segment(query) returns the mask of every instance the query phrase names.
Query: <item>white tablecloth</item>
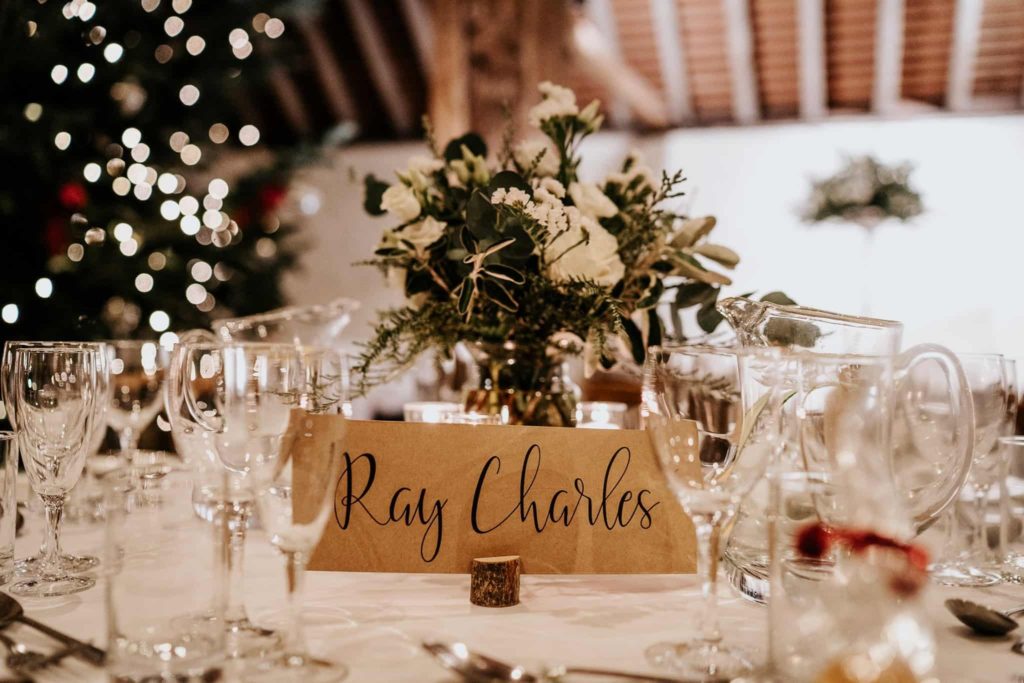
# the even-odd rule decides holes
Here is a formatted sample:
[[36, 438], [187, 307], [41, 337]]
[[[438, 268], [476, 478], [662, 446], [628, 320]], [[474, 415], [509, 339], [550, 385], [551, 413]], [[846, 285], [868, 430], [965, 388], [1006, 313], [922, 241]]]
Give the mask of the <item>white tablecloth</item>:
[[[581, 664], [638, 671], [648, 670], [643, 655], [645, 647], [659, 640], [682, 638], [692, 632], [699, 603], [699, 587], [695, 576], [523, 576], [520, 606], [498, 610], [472, 606], [468, 599], [468, 575], [357, 574], [316, 572], [308, 575], [306, 619], [308, 636], [314, 652], [341, 660], [352, 670], [348, 681], [425, 682], [454, 680], [418, 649], [421, 639], [460, 640], [488, 655], [525, 664], [552, 663]], [[942, 607], [942, 600], [953, 595], [967, 596], [1001, 608], [1024, 604], [1024, 587], [1005, 585], [986, 589], [959, 590], [931, 587], [927, 599], [939, 645], [936, 675], [942, 683], [1014, 683], [1024, 672], [1024, 657], [1009, 651], [1014, 638], [992, 639], [971, 637]], [[284, 576], [281, 562], [260, 532], [253, 532], [248, 546], [247, 592], [251, 618], [272, 628], [283, 624]], [[102, 577], [95, 588], [67, 598], [23, 601], [29, 616], [103, 646], [105, 627]], [[721, 612], [723, 630], [730, 640], [763, 653], [766, 609], [738, 598], [724, 585]], [[101, 554], [102, 534], [100, 527], [67, 526], [64, 547], [70, 551]], [[104, 673], [74, 660], [61, 668], [36, 677], [38, 681], [105, 681]], [[30, 520], [28, 533], [17, 541], [17, 555], [28, 555], [38, 547], [40, 521]], [[47, 639], [20, 625], [7, 631], [32, 646], [49, 647]]]

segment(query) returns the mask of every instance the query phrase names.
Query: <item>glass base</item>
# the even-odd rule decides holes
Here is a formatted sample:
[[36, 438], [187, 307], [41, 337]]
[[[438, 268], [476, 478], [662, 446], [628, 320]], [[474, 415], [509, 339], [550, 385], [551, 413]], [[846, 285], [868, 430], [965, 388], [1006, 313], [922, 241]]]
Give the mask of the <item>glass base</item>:
[[645, 652], [646, 659], [652, 666], [676, 673], [687, 679], [695, 679], [707, 683], [714, 683], [728, 681], [754, 672], [755, 668], [747, 654], [743, 650], [720, 644], [709, 643], [700, 639], [688, 642], [678, 643], [658, 643], [648, 648]]
[[19, 597], [36, 597], [43, 598], [64, 596], [88, 590], [96, 584], [95, 580], [89, 577], [64, 575], [66, 576], [43, 576], [25, 579], [10, 586], [7, 592]]
[[247, 617], [240, 620], [231, 621], [226, 623], [227, 641], [227, 648], [230, 658], [236, 658], [258, 660], [277, 655], [281, 647], [281, 637], [275, 631], [258, 626], [252, 622]]
[[[80, 574], [100, 566], [100, 560], [93, 556], [80, 556], [65, 554], [59, 557], [57, 567], [61, 572], [71, 574]], [[15, 561], [15, 570], [18, 575], [29, 576], [37, 574], [43, 556], [37, 555]]]
[[341, 664], [305, 655], [281, 655], [273, 659], [266, 660], [246, 669], [244, 679], [248, 683], [335, 683], [346, 678], [348, 674], [348, 668]]
[[994, 585], [1002, 582], [1002, 578], [998, 572], [986, 570], [955, 562], [953, 563], [935, 563], [928, 568], [932, 581], [939, 584], [958, 587], [982, 587]]

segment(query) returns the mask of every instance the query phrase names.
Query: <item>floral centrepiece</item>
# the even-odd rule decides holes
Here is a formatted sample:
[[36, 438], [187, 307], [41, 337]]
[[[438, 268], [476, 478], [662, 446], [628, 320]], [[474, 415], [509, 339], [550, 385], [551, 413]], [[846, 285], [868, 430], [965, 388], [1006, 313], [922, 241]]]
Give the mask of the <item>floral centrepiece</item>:
[[485, 396], [471, 396], [472, 407], [494, 412], [511, 408], [510, 421], [543, 424], [571, 424], [570, 401], [543, 401], [547, 389], [567, 356], [584, 355], [588, 369], [612, 367], [624, 351], [641, 363], [647, 345], [660, 342], [664, 327], [654, 308], [669, 297], [681, 308], [698, 307], [698, 323], [709, 332], [722, 320], [714, 309], [720, 286], [731, 281], [711, 264], [732, 268], [740, 259], [733, 250], [707, 241], [716, 219], [686, 217], [665, 206], [681, 194], [682, 172], [655, 174], [635, 153], [628, 156], [618, 170], [596, 184], [578, 176], [580, 141], [600, 128], [602, 118], [597, 100], [580, 109], [571, 90], [543, 82], [541, 101], [528, 114], [537, 136], [515, 143], [508, 132], [494, 163], [481, 136], [469, 133], [439, 148], [427, 126], [428, 155], [414, 157], [392, 184], [367, 176], [365, 208], [372, 215], [387, 215], [397, 224], [385, 230], [374, 258], [366, 262], [380, 268], [391, 282], [403, 288], [408, 304], [382, 313], [372, 339], [366, 345], [355, 372], [363, 391], [410, 365], [424, 350], [435, 349], [447, 355], [459, 341], [468, 344], [482, 364]]
[[923, 212], [921, 195], [910, 186], [909, 179], [912, 167], [909, 163], [887, 166], [870, 156], [863, 156], [849, 159], [843, 169], [831, 177], [814, 182], [811, 195], [802, 214], [804, 222], [816, 223], [836, 218], [857, 223], [867, 228], [872, 228], [886, 218], [895, 218], [901, 221], [907, 221]]

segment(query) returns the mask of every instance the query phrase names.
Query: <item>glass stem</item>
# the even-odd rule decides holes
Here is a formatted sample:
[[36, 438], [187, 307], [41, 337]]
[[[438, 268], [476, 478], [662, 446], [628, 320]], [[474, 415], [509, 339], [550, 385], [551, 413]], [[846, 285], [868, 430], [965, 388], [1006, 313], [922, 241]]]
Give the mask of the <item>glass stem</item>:
[[307, 559], [305, 553], [291, 552], [285, 552], [288, 602], [288, 624], [285, 639], [285, 654], [294, 657], [305, 657], [307, 652], [303, 627], [302, 612], [304, 589], [305, 571]]
[[717, 617], [717, 606], [718, 600], [717, 589], [718, 545], [720, 526], [709, 522], [706, 518], [694, 517], [698, 555], [698, 571], [701, 576], [702, 584], [703, 610], [700, 618], [701, 636], [702, 640], [709, 644], [716, 644], [722, 640]]
[[987, 563], [991, 554], [989, 549], [986, 519], [986, 513], [990, 484], [983, 484], [975, 483], [975, 496], [974, 501], [976, 525], [974, 537], [974, 550], [978, 561], [982, 563]]
[[41, 495], [40, 496], [44, 505], [47, 527], [41, 548], [41, 562], [43, 570], [50, 573], [57, 573], [61, 551], [59, 533], [62, 517], [65, 495]]
[[120, 450], [123, 456], [130, 462], [134, 453], [138, 448], [140, 436], [132, 427], [126, 427], [120, 431], [118, 435]]
[[225, 608], [225, 621], [229, 623], [248, 622], [245, 606], [244, 595], [244, 568], [246, 529], [249, 517], [249, 510], [246, 502], [227, 501], [229, 545], [227, 556], [227, 596]]

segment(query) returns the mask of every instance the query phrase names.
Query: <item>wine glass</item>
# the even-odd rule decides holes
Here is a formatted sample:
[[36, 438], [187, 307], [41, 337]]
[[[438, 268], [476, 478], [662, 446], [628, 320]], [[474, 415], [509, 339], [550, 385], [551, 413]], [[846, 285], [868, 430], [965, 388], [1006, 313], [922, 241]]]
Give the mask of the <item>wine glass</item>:
[[47, 597], [68, 595], [92, 588], [95, 579], [70, 574], [59, 565], [60, 550], [59, 531], [62, 512], [67, 494], [80, 478], [93, 432], [103, 415], [101, 400], [103, 363], [96, 349], [57, 347], [34, 347], [15, 350], [13, 362], [13, 400], [18, 427], [18, 441], [32, 489], [43, 499], [48, 529], [36, 575], [17, 582], [8, 589], [12, 594], [31, 597]]
[[[776, 377], [774, 366], [780, 352], [775, 349], [733, 349], [702, 346], [652, 347], [645, 362], [642, 399], [646, 429], [667, 484], [695, 526], [704, 605], [699, 637], [681, 643], [657, 643], [646, 650], [647, 659], [655, 666], [673, 669], [687, 678], [734, 678], [749, 672], [754, 667], [746, 652], [725, 643], [717, 622], [717, 550], [720, 531], [736, 514], [739, 504], [762, 476], [780, 440], [778, 433]], [[743, 416], [741, 388], [763, 397]]]
[[[14, 379], [14, 361], [16, 350], [24, 348], [51, 348], [84, 349], [95, 351], [98, 359], [97, 388], [101, 409], [105, 409], [107, 404], [105, 397], [109, 397], [109, 375], [106, 369], [106, 354], [104, 344], [92, 342], [47, 341], [8, 341], [4, 343], [2, 365], [0, 365], [0, 389], [3, 393], [7, 417], [13, 428], [17, 430], [17, 422]], [[60, 552], [57, 562], [62, 571], [72, 574], [83, 573], [99, 565], [99, 559], [94, 556], [79, 556]], [[36, 555], [17, 560], [15, 564], [16, 572], [20, 575], [30, 575], [36, 572], [44, 554], [45, 539]], [[105, 420], [102, 416], [96, 423], [87, 452], [87, 456], [97, 452], [105, 435]]]
[[974, 411], [975, 438], [969, 481], [973, 490], [971, 541], [964, 547], [956, 505], [947, 514], [947, 533], [942, 555], [930, 568], [933, 579], [947, 585], [979, 587], [1001, 582], [997, 559], [989, 548], [985, 519], [985, 515], [990, 489], [997, 481], [1000, 473], [999, 438], [1009, 433], [1011, 404], [1015, 406], [1010, 386], [1009, 367], [1001, 354], [958, 354], [971, 392]]
[[162, 390], [167, 364], [167, 351], [153, 341], [120, 340], [107, 342], [111, 383], [111, 402], [108, 417], [110, 426], [117, 432], [122, 455], [129, 461], [137, 448], [142, 433], [155, 418], [162, 406]]
[[[300, 680], [306, 683], [324, 683], [343, 679], [348, 670], [340, 664], [311, 656], [304, 641], [301, 618], [303, 578], [307, 561], [323, 533], [334, 498], [339, 454], [335, 452], [322, 453], [303, 448], [301, 439], [284, 442], [293, 408], [301, 408], [314, 413], [340, 413], [343, 407], [343, 358], [333, 351], [276, 344], [229, 344], [222, 347], [223, 391], [218, 391], [215, 420], [219, 427], [215, 442], [218, 453], [227, 468], [243, 473], [256, 497], [261, 521], [273, 545], [285, 558], [288, 581], [288, 625], [284, 639], [284, 650], [279, 657], [263, 660], [247, 676], [247, 680]], [[302, 490], [301, 498], [292, 498], [295, 490]]]
[[223, 377], [222, 348], [210, 332], [191, 331], [182, 334], [172, 353], [165, 395], [167, 412], [176, 449], [187, 466], [196, 472], [198, 484], [193, 490], [193, 507], [197, 515], [212, 522], [218, 514], [226, 514], [229, 537], [228, 550], [225, 558], [226, 580], [223, 614], [230, 654], [234, 657], [252, 657], [275, 648], [281, 643], [275, 632], [257, 625], [249, 618], [244, 595], [244, 565], [247, 530], [255, 512], [254, 498], [239, 473], [226, 468], [219, 458], [214, 440], [217, 430], [210, 420], [218, 391], [222, 391]]

